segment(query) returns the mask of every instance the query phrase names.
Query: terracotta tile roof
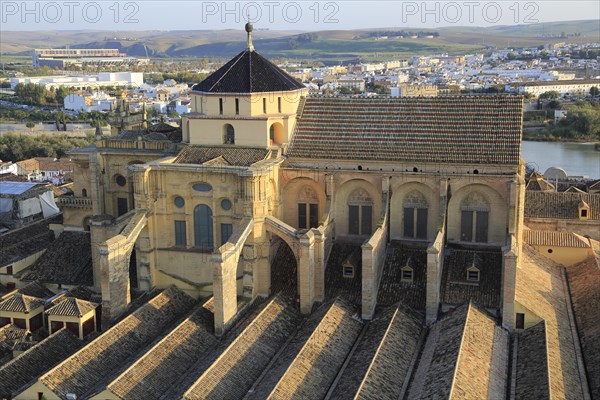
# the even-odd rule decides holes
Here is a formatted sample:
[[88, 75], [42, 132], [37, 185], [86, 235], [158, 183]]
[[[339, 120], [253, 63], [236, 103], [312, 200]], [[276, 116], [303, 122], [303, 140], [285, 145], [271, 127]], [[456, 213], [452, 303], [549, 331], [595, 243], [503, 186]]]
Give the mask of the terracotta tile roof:
[[571, 331], [563, 286], [562, 267], [534, 250], [531, 246], [524, 244], [521, 259], [521, 267], [517, 269], [515, 301], [545, 321], [549, 371], [548, 372], [551, 397], [577, 399], [583, 398], [582, 389], [578, 367], [577, 356]]
[[25, 295], [17, 292], [3, 299], [0, 303], [0, 311], [6, 311], [24, 313], [28, 313], [42, 306], [44, 306], [45, 302], [44, 300], [38, 298]]
[[72, 297], [67, 297], [54, 306], [45, 311], [47, 315], [70, 316], [81, 317], [97, 308], [98, 304], [93, 303], [88, 301], [82, 300]]
[[[427, 256], [426, 249], [393, 243], [388, 249], [377, 297], [377, 305], [392, 305], [399, 302], [419, 311], [425, 310], [426, 300]], [[402, 268], [409, 265], [413, 270], [413, 282], [402, 281]]]
[[300, 315], [290, 301], [280, 297], [275, 297], [264, 309], [184, 395], [184, 399], [196, 399], [213, 398], [226, 399], [243, 398], [276, 353], [294, 331], [300, 319]]
[[19, 278], [24, 281], [38, 280], [45, 283], [52, 283], [68, 285], [76, 285], [93, 286], [93, 273], [91, 249], [91, 241], [89, 232], [71, 231], [64, 231], [48, 248], [44, 255], [37, 260], [32, 266], [19, 273]]
[[74, 393], [79, 398], [86, 398], [102, 389], [125, 369], [145, 347], [158, 337], [162, 333], [168, 330], [171, 324], [193, 308], [194, 300], [174, 286], [165, 290], [124, 319], [109, 329], [82, 349], [65, 360], [38, 380], [63, 399], [67, 393]]
[[[362, 381], [360, 388], [356, 393], [357, 397], [363, 399], [384, 399], [395, 400], [399, 398], [404, 384], [408, 383], [410, 377], [409, 373], [415, 354], [420, 350], [421, 342], [420, 338], [424, 330], [422, 322], [423, 318], [418, 314], [402, 307], [397, 307], [394, 314], [374, 356], [367, 372]], [[353, 368], [351, 363], [347, 368]]]
[[598, 318], [600, 311], [600, 268], [596, 257], [591, 256], [585, 260], [567, 269], [568, 278], [575, 318], [588, 378], [592, 398], [600, 398], [600, 324]]
[[544, 192], [526, 191], [525, 204], [525, 218], [545, 218], [568, 219], [579, 219], [578, 210], [579, 204], [583, 199], [590, 207], [590, 219], [595, 220], [600, 220], [600, 194], [585, 194], [566, 192]]
[[524, 242], [533, 245], [580, 248], [587, 248], [591, 246], [584, 237], [571, 232], [546, 231], [526, 230], [524, 232]]
[[195, 362], [214, 347], [218, 341], [212, 332], [213, 326], [212, 313], [205, 308], [206, 303], [195, 308], [189, 316], [110, 384], [106, 387], [119, 398], [134, 400], [158, 399], [172, 385], [193, 366]]
[[12, 230], [0, 235], [0, 267], [13, 263], [43, 250], [47, 248], [54, 239], [54, 234], [49, 228], [49, 224], [51, 220], [47, 219], [32, 223], [20, 229]]
[[362, 321], [354, 316], [355, 310], [348, 302], [338, 298], [329, 309], [311, 336], [281, 378], [271, 393], [269, 399], [316, 398], [324, 397], [336, 376], [345, 359], [350, 351], [363, 326]]
[[248, 50], [244, 50], [224, 65], [201, 82], [192, 87], [193, 91], [213, 93], [251, 93], [264, 92], [287, 91], [303, 89], [304, 86], [278, 67], [255, 51]]
[[546, 332], [544, 320], [521, 333], [516, 333], [517, 347], [516, 391], [515, 396], [519, 399], [545, 399], [550, 398], [549, 382], [548, 377], [548, 357], [546, 343]]
[[17, 394], [18, 390], [32, 381], [73, 353], [84, 344], [72, 333], [66, 329], [62, 329], [37, 344], [18, 356], [14, 359], [0, 368], [0, 398], [10, 398]]
[[[456, 305], [462, 304], [471, 300], [487, 308], [501, 308], [502, 260], [502, 254], [500, 250], [483, 250], [463, 249], [455, 247], [448, 247], [449, 254], [445, 255], [441, 287], [441, 293], [442, 303]], [[467, 280], [467, 271], [472, 265], [480, 270], [480, 282], [472, 282]]]
[[234, 146], [189, 146], [181, 150], [173, 162], [175, 164], [204, 164], [217, 158], [221, 158], [227, 162], [230, 166], [249, 166], [255, 163], [266, 159], [270, 153], [269, 149], [249, 148]]
[[348, 159], [378, 161], [477, 164], [501, 164], [517, 166], [520, 161], [520, 149], [522, 125], [522, 98], [514, 96], [465, 96], [459, 97], [357, 99], [353, 98], [307, 98], [302, 114], [297, 123], [293, 139], [288, 152], [290, 159]]

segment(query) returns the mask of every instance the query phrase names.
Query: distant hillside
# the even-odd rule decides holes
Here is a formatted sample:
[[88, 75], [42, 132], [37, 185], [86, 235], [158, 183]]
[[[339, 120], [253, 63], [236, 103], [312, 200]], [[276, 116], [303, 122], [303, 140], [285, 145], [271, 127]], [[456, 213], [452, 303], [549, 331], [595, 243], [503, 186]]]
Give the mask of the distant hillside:
[[[425, 30], [437, 33], [438, 37], [402, 38], [394, 36], [379, 41], [377, 32], [423, 31], [423, 29], [390, 27], [377, 29], [337, 30], [312, 32], [257, 30], [253, 33], [256, 47], [265, 55], [271, 57], [336, 59], [401, 57], [413, 55], [446, 52], [453, 54], [481, 51], [489, 47], [515, 47], [536, 46], [553, 42], [583, 42], [600, 41], [600, 28], [597, 20], [586, 20], [510, 26], [476, 27], [449, 27]], [[131, 56], [170, 57], [230, 57], [245, 48], [245, 32], [241, 30], [197, 30], [193, 31], [127, 31], [119, 32], [97, 31], [45, 31], [27, 32], [5, 31], [0, 45], [1, 53], [7, 55], [29, 54], [32, 49], [36, 48], [69, 46], [73, 48], [117, 48]]]

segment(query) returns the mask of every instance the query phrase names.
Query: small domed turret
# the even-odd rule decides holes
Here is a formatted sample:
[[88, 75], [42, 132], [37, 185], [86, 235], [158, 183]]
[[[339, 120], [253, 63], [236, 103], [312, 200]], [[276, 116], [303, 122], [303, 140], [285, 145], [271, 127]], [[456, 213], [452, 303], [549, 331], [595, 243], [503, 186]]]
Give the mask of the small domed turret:
[[245, 24], [245, 29], [247, 33], [251, 33], [253, 30], [253, 25], [249, 22]]

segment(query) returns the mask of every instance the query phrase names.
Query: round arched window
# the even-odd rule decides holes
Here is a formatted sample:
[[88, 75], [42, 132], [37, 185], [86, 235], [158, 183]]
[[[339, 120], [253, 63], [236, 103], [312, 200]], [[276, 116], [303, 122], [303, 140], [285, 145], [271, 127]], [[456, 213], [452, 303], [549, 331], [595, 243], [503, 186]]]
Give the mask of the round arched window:
[[174, 198], [174, 203], [176, 207], [180, 208], [184, 207], [185, 203], [185, 201], [182, 197], [178, 196]]
[[121, 186], [122, 187], [126, 185], [127, 181], [125, 177], [121, 175], [117, 175], [116, 180], [117, 185]]
[[221, 206], [223, 210], [228, 211], [232, 208], [232, 202], [228, 199], [223, 199], [221, 202]]

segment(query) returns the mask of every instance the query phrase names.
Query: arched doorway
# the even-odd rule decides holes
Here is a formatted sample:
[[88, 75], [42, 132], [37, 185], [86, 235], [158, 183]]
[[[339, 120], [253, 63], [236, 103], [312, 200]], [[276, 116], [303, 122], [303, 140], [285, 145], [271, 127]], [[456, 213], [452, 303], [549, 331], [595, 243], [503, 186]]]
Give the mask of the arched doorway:
[[283, 240], [277, 236], [273, 235], [271, 246], [273, 250], [270, 259], [271, 286], [270, 293], [274, 295], [280, 293], [288, 297], [295, 299], [299, 299], [298, 284], [298, 269], [297, 260], [290, 246]]
[[285, 141], [285, 137], [283, 125], [278, 122], [274, 122], [270, 127], [270, 143], [273, 145], [281, 145]]
[[195, 207], [194, 212], [194, 239], [195, 247], [204, 250], [212, 252], [214, 243], [213, 234], [213, 214], [211, 208], [203, 203]]

